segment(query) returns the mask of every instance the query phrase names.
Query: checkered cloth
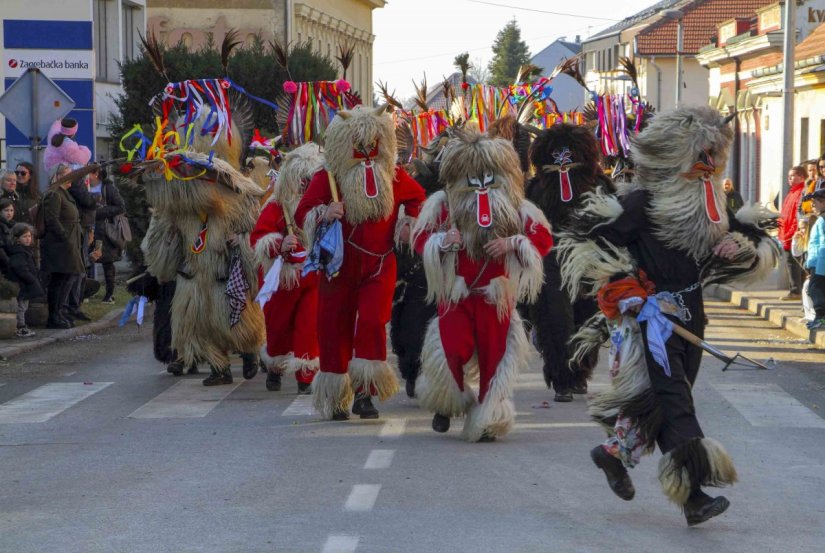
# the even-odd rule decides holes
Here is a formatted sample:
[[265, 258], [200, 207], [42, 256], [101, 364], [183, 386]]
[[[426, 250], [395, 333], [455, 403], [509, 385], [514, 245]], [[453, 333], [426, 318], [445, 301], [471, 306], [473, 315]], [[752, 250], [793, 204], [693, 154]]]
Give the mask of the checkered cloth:
[[225, 292], [229, 299], [230, 311], [230, 327], [234, 327], [239, 322], [242, 311], [245, 309], [247, 302], [247, 292], [251, 289], [247, 281], [243, 272], [239, 247], [236, 246], [231, 249], [230, 268]]

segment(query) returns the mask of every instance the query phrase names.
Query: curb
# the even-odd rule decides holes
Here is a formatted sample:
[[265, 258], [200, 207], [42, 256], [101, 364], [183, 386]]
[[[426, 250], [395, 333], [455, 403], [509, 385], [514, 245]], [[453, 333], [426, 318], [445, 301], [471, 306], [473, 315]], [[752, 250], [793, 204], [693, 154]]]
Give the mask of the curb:
[[825, 332], [809, 330], [803, 322], [799, 322], [798, 316], [793, 316], [771, 304], [776, 300], [757, 299], [749, 296], [747, 291], [737, 290], [726, 285], [713, 285], [704, 288], [708, 294], [716, 299], [728, 302], [749, 312], [795, 335], [808, 341], [815, 347], [819, 349], [825, 349]]
[[60, 331], [50, 336], [12, 346], [0, 347], [0, 357], [9, 358], [41, 348], [54, 343], [71, 339], [83, 335], [93, 334], [100, 331], [117, 325], [119, 318], [123, 311], [123, 308], [116, 308], [106, 314], [98, 320], [85, 325]]

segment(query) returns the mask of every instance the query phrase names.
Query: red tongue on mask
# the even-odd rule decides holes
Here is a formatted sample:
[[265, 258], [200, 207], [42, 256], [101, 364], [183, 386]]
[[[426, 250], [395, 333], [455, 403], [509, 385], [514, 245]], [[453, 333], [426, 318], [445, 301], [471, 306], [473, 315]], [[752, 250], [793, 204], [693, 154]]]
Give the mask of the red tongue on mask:
[[368, 198], [374, 198], [378, 195], [378, 191], [373, 167], [373, 163], [370, 159], [361, 163], [364, 169], [364, 179], [365, 193]]
[[492, 215], [489, 198], [487, 190], [477, 191], [477, 222], [479, 226], [486, 228], [491, 226], [492, 222]]
[[712, 183], [709, 178], [704, 178], [703, 181], [705, 196], [705, 202], [706, 212], [711, 222], [716, 223], [721, 222], [721, 216], [717, 207]]
[[559, 170], [560, 181], [561, 195], [561, 200], [566, 203], [571, 201], [573, 197], [572, 185], [570, 179], [569, 174], [567, 170]]

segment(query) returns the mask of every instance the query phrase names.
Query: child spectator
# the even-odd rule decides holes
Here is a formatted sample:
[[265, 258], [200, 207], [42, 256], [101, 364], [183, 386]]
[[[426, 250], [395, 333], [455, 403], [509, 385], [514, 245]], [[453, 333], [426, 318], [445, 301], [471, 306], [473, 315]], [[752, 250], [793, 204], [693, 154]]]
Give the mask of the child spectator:
[[14, 204], [12, 199], [3, 197], [0, 201], [0, 269], [5, 275], [8, 271], [9, 267], [8, 249], [13, 244], [12, 233], [12, 229], [15, 224], [14, 218], [15, 214]]
[[33, 228], [25, 223], [16, 223], [12, 230], [14, 242], [9, 249], [10, 279], [20, 284], [20, 291], [18, 295], [17, 318], [17, 337], [31, 337], [36, 334], [26, 326], [26, 311], [28, 310], [30, 299], [43, 298], [45, 294], [38, 277], [38, 271], [34, 252], [31, 246], [33, 239]]
[[814, 209], [819, 215], [810, 232], [808, 244], [806, 267], [811, 273], [808, 291], [815, 311], [815, 319], [807, 324], [809, 329], [816, 329], [825, 326], [825, 218], [825, 189], [820, 189], [810, 195]]

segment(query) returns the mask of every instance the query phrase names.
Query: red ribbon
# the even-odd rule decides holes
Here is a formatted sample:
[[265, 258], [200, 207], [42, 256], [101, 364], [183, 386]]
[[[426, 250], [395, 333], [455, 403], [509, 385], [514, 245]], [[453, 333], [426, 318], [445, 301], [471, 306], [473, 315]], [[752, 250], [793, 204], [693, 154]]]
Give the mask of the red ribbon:
[[477, 223], [482, 227], [486, 228], [492, 226], [492, 213], [487, 189], [476, 192], [477, 196]]
[[375, 198], [378, 194], [378, 189], [375, 177], [373, 159], [377, 157], [378, 153], [378, 144], [377, 140], [372, 149], [367, 153], [359, 150], [353, 149], [353, 159], [364, 160], [361, 162], [364, 172], [364, 179], [365, 195], [369, 198]]
[[720, 223], [722, 219], [719, 211], [717, 207], [713, 188], [713, 184], [707, 176], [703, 180], [705, 196], [705, 204], [706, 212], [711, 222], [716, 223]]
[[571, 201], [573, 198], [573, 193], [572, 186], [568, 172], [568, 169], [563, 168], [559, 169], [561, 195], [561, 200], [566, 203]]

